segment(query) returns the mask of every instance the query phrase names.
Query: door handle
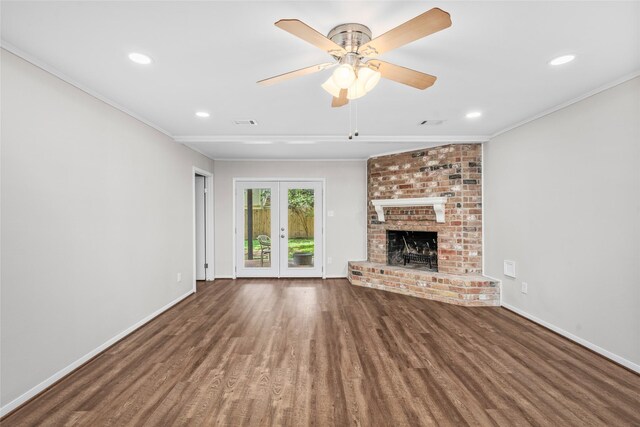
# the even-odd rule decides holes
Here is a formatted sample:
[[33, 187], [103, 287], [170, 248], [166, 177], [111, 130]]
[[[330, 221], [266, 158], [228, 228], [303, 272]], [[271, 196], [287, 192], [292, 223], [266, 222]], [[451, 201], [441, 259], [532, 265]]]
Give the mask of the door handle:
[[285, 228], [283, 227], [282, 226], [281, 231], [285, 231]]
[[282, 238], [285, 238], [285, 235], [283, 234], [282, 233], [280, 237]]

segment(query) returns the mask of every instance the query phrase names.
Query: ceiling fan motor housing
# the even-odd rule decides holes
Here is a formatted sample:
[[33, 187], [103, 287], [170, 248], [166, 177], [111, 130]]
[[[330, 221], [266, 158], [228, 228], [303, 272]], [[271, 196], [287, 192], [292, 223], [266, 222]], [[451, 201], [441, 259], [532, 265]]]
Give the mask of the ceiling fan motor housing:
[[348, 52], [353, 53], [357, 52], [358, 48], [363, 45], [368, 43], [372, 38], [371, 30], [367, 26], [357, 23], [349, 23], [338, 25], [329, 32], [328, 37], [330, 40], [342, 47]]

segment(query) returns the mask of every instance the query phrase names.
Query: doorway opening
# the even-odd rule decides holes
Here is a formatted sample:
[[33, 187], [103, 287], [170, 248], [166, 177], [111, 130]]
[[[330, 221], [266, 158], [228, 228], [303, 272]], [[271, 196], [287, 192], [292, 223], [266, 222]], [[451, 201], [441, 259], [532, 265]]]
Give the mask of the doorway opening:
[[278, 180], [260, 181], [238, 180], [235, 183], [234, 201], [235, 211], [235, 255], [234, 260], [236, 277], [324, 277], [324, 239], [323, 180]]
[[194, 279], [193, 284], [195, 293], [197, 280], [213, 280], [214, 276], [213, 259], [213, 174], [193, 167], [193, 203], [194, 221], [193, 225], [194, 251], [194, 270], [193, 275]]

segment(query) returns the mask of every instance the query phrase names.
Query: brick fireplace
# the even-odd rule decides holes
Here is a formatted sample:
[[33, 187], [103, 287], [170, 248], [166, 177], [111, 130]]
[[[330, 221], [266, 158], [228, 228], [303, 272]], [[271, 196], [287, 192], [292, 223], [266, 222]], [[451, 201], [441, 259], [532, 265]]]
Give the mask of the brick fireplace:
[[[421, 150], [372, 158], [368, 162], [368, 260], [364, 262], [350, 262], [348, 278], [352, 284], [370, 287], [463, 305], [499, 305], [499, 288], [497, 283], [481, 275], [482, 265], [482, 154], [480, 144], [454, 144]], [[446, 198], [443, 211], [437, 219], [434, 206], [390, 206], [385, 208], [381, 219], [372, 202], [394, 204], [388, 199], [421, 199], [423, 198]], [[409, 239], [405, 247], [399, 249], [397, 240], [394, 244], [394, 261], [389, 258], [389, 238], [396, 239], [398, 235]], [[427, 246], [425, 241], [436, 238]], [[433, 267], [428, 268], [428, 257]], [[418, 238], [418, 233], [428, 233]]]

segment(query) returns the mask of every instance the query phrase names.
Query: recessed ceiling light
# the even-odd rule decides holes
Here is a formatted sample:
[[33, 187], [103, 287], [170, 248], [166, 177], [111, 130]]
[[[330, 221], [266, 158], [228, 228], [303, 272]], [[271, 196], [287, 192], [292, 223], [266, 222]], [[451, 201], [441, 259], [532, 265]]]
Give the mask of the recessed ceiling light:
[[549, 64], [555, 66], [565, 64], [570, 62], [574, 60], [575, 59], [575, 55], [569, 54], [570, 55], [565, 55], [555, 58], [549, 62]]
[[135, 52], [131, 52], [128, 56], [130, 60], [138, 64], [145, 65], [149, 65], [152, 61], [152, 59], [148, 56], [144, 54]]
[[482, 112], [478, 111], [473, 111], [466, 114], [466, 117], [471, 119], [476, 118], [478, 118], [482, 116]]
[[210, 117], [210, 113], [209, 113], [205, 111], [198, 111], [194, 114], [198, 117], [202, 118], [206, 118]]
[[255, 145], [260, 145], [271, 144], [274, 142], [272, 141], [244, 141], [244, 144]]

